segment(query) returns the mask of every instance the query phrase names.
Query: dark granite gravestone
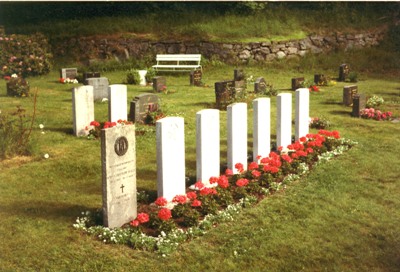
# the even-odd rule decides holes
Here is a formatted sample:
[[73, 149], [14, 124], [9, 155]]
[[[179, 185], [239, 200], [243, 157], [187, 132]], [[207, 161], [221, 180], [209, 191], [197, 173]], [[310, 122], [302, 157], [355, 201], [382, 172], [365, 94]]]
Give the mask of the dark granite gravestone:
[[86, 79], [84, 84], [93, 86], [93, 97], [94, 101], [98, 101], [104, 99], [104, 98], [108, 99], [108, 91], [109, 83], [108, 78], [102, 77], [98, 78], [88, 78]]
[[360, 111], [366, 108], [366, 101], [367, 103], [366, 95], [364, 94], [355, 94], [353, 98], [352, 115], [354, 117], [360, 117]]
[[190, 85], [193, 86], [201, 86], [202, 84], [202, 71], [200, 70], [195, 70], [190, 72]]
[[215, 85], [216, 105], [218, 109], [226, 109], [226, 108], [229, 104], [233, 102], [233, 98], [234, 99], [236, 94], [235, 85], [235, 81], [223, 81], [219, 82], [216, 82]]
[[343, 65], [340, 65], [339, 70], [339, 76], [338, 81], [343, 81], [344, 83], [348, 77], [350, 72], [350, 68], [349, 65], [345, 64], [341, 64]]
[[85, 72], [83, 75], [83, 82], [87, 81], [86, 80], [86, 79], [91, 78], [100, 78], [100, 72]]
[[259, 93], [264, 94], [266, 91], [267, 84], [264, 78], [262, 77], [258, 77], [260, 78], [257, 78], [254, 84], [254, 91], [255, 93]]
[[343, 104], [346, 106], [352, 106], [353, 102], [353, 99], [354, 95], [358, 93], [358, 89], [357, 85], [351, 85], [347, 86], [344, 86], [343, 91]]
[[62, 68], [60, 71], [60, 77], [64, 79], [68, 78], [71, 79], [75, 79], [77, 76], [77, 68]]
[[299, 88], [301, 88], [303, 83], [304, 83], [305, 80], [304, 77], [300, 77], [298, 78], [292, 78], [292, 85], [291, 89], [294, 91]]
[[160, 107], [159, 98], [157, 95], [149, 93], [145, 93], [139, 95], [135, 97], [133, 101], [130, 102], [130, 112], [128, 118], [128, 120], [132, 121], [135, 123], [144, 123], [144, 121], [146, 117], [148, 112], [154, 112], [160, 110]]
[[317, 85], [327, 85], [328, 81], [328, 79], [325, 75], [321, 74], [315, 74], [314, 77], [314, 83]]
[[158, 93], [163, 91], [167, 88], [166, 85], [166, 78], [162, 76], [157, 76], [152, 79], [153, 87], [153, 91]]
[[245, 77], [244, 79], [245, 75], [243, 69], [235, 69], [234, 72], [234, 81], [241, 81], [245, 79]]

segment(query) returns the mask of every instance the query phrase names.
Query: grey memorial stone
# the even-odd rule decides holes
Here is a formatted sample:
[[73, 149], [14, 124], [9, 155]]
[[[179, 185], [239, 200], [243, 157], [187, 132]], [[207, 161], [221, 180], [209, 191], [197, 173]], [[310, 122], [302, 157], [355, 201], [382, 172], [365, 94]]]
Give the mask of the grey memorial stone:
[[166, 87], [166, 78], [162, 76], [157, 76], [152, 79], [153, 87], [153, 91], [159, 93], [157, 92], [162, 92]]
[[103, 202], [103, 220], [104, 226], [111, 228], [120, 227], [126, 223], [136, 218], [137, 212], [136, 179], [136, 158], [135, 135], [135, 125], [126, 125], [101, 130], [101, 150], [102, 172]]
[[343, 64], [339, 66], [339, 76], [338, 81], [346, 81], [346, 80], [348, 77], [350, 72], [350, 68], [349, 65], [345, 64]]
[[264, 94], [266, 91], [267, 84], [264, 78], [262, 77], [260, 77], [256, 79], [254, 85], [254, 91], [255, 93], [259, 93]]
[[344, 86], [343, 91], [343, 104], [346, 106], [352, 106], [353, 102], [353, 99], [354, 95], [358, 93], [358, 89], [357, 85], [351, 85], [347, 86]]
[[149, 93], [145, 93], [139, 95], [134, 98], [134, 100], [130, 102], [130, 107], [129, 120], [134, 122], [135, 123], [144, 123], [148, 112], [155, 112], [161, 109], [160, 107], [160, 103], [159, 98], [157, 95]]
[[77, 68], [62, 68], [60, 71], [60, 77], [65, 79], [67, 78], [71, 79], [75, 79], [77, 76]]
[[353, 97], [352, 114], [353, 117], [360, 117], [360, 111], [366, 108], [366, 101], [367, 103], [366, 95], [364, 94], [355, 94]]
[[93, 98], [94, 96], [94, 101], [98, 101], [104, 99], [104, 98], [108, 99], [108, 91], [109, 83], [108, 79], [104, 77], [99, 77], [101, 78], [87, 78], [85, 81], [85, 85], [89, 85], [93, 86], [93, 92], [94, 90]]
[[86, 79], [91, 78], [100, 78], [101, 76], [100, 77], [100, 72], [85, 72], [83, 75], [83, 83], [84, 81], [85, 83]]
[[291, 84], [292, 83], [291, 89], [294, 91], [297, 90], [297, 89], [302, 87], [302, 83], [303, 84], [305, 80], [304, 77], [301, 77], [297, 78], [292, 78]]
[[235, 86], [235, 81], [223, 81], [219, 82], [215, 82], [216, 105], [218, 109], [226, 109], [227, 106], [232, 103], [236, 93]]
[[190, 72], [190, 85], [193, 86], [201, 86], [202, 84], [202, 71], [200, 70], [195, 70]]
[[243, 77], [245, 77], [245, 73], [244, 73], [243, 69], [235, 69], [234, 72], [234, 81], [242, 81], [246, 78]]

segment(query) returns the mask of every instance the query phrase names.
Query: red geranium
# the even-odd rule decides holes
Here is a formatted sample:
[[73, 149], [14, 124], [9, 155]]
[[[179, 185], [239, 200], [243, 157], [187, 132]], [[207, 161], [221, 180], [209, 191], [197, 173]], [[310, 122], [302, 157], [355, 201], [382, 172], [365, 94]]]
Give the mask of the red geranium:
[[140, 222], [138, 220], [134, 220], [130, 222], [130, 225], [134, 227], [135, 227], [139, 226]]
[[228, 176], [232, 176], [233, 175], [233, 171], [230, 169], [226, 169], [225, 171], [225, 175]]
[[236, 184], [238, 187], [242, 187], [248, 185], [249, 181], [246, 179], [243, 178], [238, 180], [237, 179]]
[[248, 170], [251, 170], [258, 169], [259, 166], [258, 165], [256, 162], [251, 162], [248, 166]]
[[145, 223], [149, 221], [149, 215], [146, 213], [140, 213], [138, 214], [136, 219], [141, 223], [143, 223], [141, 224]]
[[167, 205], [168, 201], [163, 197], [158, 197], [155, 202], [156, 205], [159, 206], [163, 206]]
[[210, 177], [209, 181], [211, 185], [212, 184], [219, 182], [218, 181], [218, 177]]
[[186, 195], [178, 195], [174, 197], [172, 201], [175, 203], [179, 203], [182, 204], [186, 203], [187, 199]]
[[241, 163], [237, 163], [236, 162], [235, 167], [239, 173], [242, 173], [244, 170], [243, 164]]
[[223, 188], [227, 188], [229, 186], [229, 182], [227, 176], [223, 175], [221, 175], [218, 180], [218, 183], [219, 187]]
[[162, 220], [165, 221], [171, 218], [172, 215], [170, 210], [166, 208], [162, 208], [158, 213], [158, 217]]
[[195, 199], [195, 201], [194, 199], [191, 205], [193, 207], [200, 207], [202, 204], [203, 203], [199, 200]]
[[187, 198], [192, 199], [192, 200], [197, 198], [197, 196], [196, 192], [189, 192], [186, 194]]
[[199, 181], [194, 184], [195, 188], [200, 189], [200, 190], [206, 186], [200, 181]]

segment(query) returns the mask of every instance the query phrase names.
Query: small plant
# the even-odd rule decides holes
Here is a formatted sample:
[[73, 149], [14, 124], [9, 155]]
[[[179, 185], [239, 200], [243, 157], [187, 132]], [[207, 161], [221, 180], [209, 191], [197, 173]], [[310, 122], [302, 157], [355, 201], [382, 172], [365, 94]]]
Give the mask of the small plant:
[[348, 78], [350, 82], [354, 82], [354, 83], [358, 81], [358, 74], [355, 72], [350, 72], [348, 76]]
[[27, 81], [21, 77], [19, 77], [15, 74], [13, 74], [9, 79], [7, 83], [7, 95], [10, 96], [25, 97], [29, 96], [29, 92], [30, 88], [28, 81]]
[[152, 111], [154, 112], [148, 111], [145, 118], [144, 119], [144, 124], [149, 125], [155, 125], [157, 120], [161, 119], [167, 116], [160, 110], [156, 110], [158, 111]]
[[104, 129], [110, 128], [116, 126], [120, 126], [132, 124], [131, 122], [124, 120], [119, 120], [116, 122], [111, 122], [105, 121], [107, 122], [100, 123], [96, 121], [92, 121], [85, 129], [85, 130], [89, 131], [87, 138], [90, 140], [95, 139], [99, 139], [101, 136], [101, 130]]
[[147, 83], [152, 83], [152, 79], [156, 76], [156, 71], [155, 69], [151, 67], [152, 68], [148, 68], [145, 77]]
[[391, 120], [392, 116], [392, 112], [388, 111], [389, 112], [382, 112], [373, 108], [368, 108], [360, 111], [360, 114], [362, 118], [369, 119], [373, 119], [378, 121]]
[[375, 95], [373, 95], [373, 96], [369, 98], [366, 104], [366, 107], [369, 108], [376, 108], [380, 106], [380, 105], [384, 103], [384, 99], [382, 97]]
[[310, 118], [310, 122], [309, 124], [310, 128], [321, 129], [326, 129], [330, 127], [331, 126], [331, 122], [327, 119], [323, 117], [317, 118], [319, 117], [312, 117], [314, 118]]
[[126, 80], [127, 84], [132, 84], [136, 85], [139, 84], [140, 80], [140, 78], [138, 70], [132, 69], [130, 69], [127, 74], [126, 76]]

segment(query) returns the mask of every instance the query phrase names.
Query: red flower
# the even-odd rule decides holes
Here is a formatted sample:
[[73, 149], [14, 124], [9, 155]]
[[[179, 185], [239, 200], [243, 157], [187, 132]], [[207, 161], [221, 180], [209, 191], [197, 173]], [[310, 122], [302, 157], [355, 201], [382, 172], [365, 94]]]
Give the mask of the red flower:
[[244, 171], [243, 164], [241, 163], [237, 163], [236, 162], [235, 167], [239, 173], [243, 172]]
[[156, 205], [159, 206], [163, 206], [167, 205], [168, 201], [163, 197], [158, 197], [155, 202]]
[[60, 78], [59, 81], [60, 83], [64, 83], [65, 79], [64, 78]]
[[200, 195], [204, 196], [207, 195], [212, 195], [217, 194], [217, 192], [214, 188], [210, 188], [206, 187], [200, 190]]
[[256, 178], [260, 177], [261, 173], [259, 171], [255, 170], [254, 170], [251, 172], [254, 177]]
[[137, 221], [138, 221], [143, 224], [144, 223], [148, 222], [149, 220], [149, 215], [146, 213], [139, 213], [137, 216]]
[[242, 179], [237, 180], [236, 184], [238, 187], [242, 187], [248, 185], [249, 181], [246, 179], [242, 178]]
[[90, 123], [91, 126], [99, 127], [100, 125], [100, 123], [96, 121], [93, 121], [91, 122]]
[[188, 198], [192, 200], [197, 198], [197, 196], [196, 192], [189, 192], [186, 194], [187, 198]]
[[4, 79], [8, 81], [9, 80], [12, 78], [9, 76], [4, 76]]
[[292, 161], [292, 160], [289, 155], [283, 154], [285, 155], [281, 155], [281, 158], [289, 163], [293, 162]]
[[158, 213], [158, 217], [162, 220], [165, 221], [171, 218], [172, 215], [170, 210], [166, 208], [162, 208]]
[[251, 170], [258, 169], [259, 166], [258, 165], [256, 162], [251, 162], [248, 167], [248, 170]]
[[200, 207], [202, 204], [203, 203], [199, 200], [195, 199], [195, 201], [194, 199], [191, 205], [193, 207]]
[[172, 201], [176, 203], [178, 203], [182, 204], [186, 203], [187, 199], [188, 198], [184, 195], [178, 195], [174, 197]]
[[229, 185], [229, 183], [228, 179], [225, 175], [221, 175], [218, 180], [218, 183], [219, 187], [223, 188], [227, 188]]
[[218, 181], [218, 177], [210, 177], [209, 181], [211, 185], [212, 184], [219, 182]]
[[233, 175], [233, 171], [230, 169], [226, 169], [225, 171], [225, 175], [228, 176], [232, 176]]
[[135, 227], [139, 226], [140, 222], [138, 220], [134, 220], [130, 222], [130, 225], [134, 227]]
[[200, 190], [206, 186], [200, 181], [199, 181], [194, 184], [195, 188], [199, 189]]

